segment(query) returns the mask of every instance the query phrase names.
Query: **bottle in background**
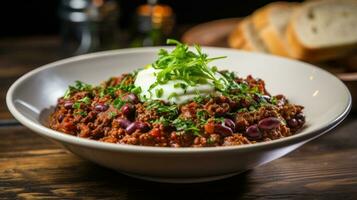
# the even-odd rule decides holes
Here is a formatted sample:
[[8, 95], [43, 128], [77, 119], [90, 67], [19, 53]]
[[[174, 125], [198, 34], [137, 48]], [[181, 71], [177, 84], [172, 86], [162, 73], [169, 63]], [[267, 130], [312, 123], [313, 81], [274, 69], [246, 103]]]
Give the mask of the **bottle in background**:
[[156, 4], [148, 2], [150, 3], [139, 6], [136, 11], [135, 20], [135, 24], [133, 37], [131, 40], [130, 46], [134, 47], [163, 45], [171, 33], [175, 23], [175, 19], [174, 14], [170, 6], [162, 4]]
[[103, 50], [119, 48], [118, 33], [118, 23], [119, 9], [116, 1], [110, 0], [62, 0], [59, 10], [59, 14], [61, 21], [62, 50], [65, 56], [78, 55]]

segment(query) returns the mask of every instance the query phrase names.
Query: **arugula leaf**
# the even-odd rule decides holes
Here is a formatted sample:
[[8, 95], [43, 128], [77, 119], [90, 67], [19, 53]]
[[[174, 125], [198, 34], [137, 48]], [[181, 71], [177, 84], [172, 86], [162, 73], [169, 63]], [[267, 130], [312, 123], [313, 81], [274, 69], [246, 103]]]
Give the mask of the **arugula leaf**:
[[180, 80], [185, 81], [186, 85], [193, 86], [203, 83], [207, 83], [207, 80], [211, 80], [211, 81], [218, 90], [224, 90], [227, 86], [227, 81], [223, 78], [219, 79], [215, 76], [216, 68], [212, 68], [208, 67], [208, 63], [214, 60], [225, 58], [225, 56], [212, 58], [208, 58], [207, 54], [202, 53], [201, 47], [195, 44], [196, 53], [190, 51], [187, 45], [179, 42], [175, 40], [169, 39], [166, 44], [174, 44], [177, 46], [173, 51], [169, 52], [163, 49], [160, 50], [158, 54], [158, 59], [151, 66], [156, 69], [160, 69], [156, 76], [156, 83], [150, 86], [151, 89], [155, 87], [158, 84], [164, 84], [171, 80]]

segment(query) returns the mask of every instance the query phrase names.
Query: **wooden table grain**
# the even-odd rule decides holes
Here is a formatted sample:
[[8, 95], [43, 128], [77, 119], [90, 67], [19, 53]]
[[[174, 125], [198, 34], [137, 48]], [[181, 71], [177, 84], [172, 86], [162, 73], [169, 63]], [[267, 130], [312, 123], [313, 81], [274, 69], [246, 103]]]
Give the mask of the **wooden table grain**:
[[[142, 199], [189, 199], [195, 196], [200, 199], [357, 199], [357, 114], [350, 114], [345, 121], [334, 130], [294, 151], [286, 156], [242, 174], [224, 180], [206, 183], [194, 184], [168, 184], [149, 182], [132, 178], [102, 167], [80, 158], [70, 153], [44, 138], [15, 122], [5, 107], [4, 99], [7, 87], [20, 75], [40, 65], [61, 58], [57, 52], [59, 42], [55, 37], [39, 38], [35, 37], [20, 40], [10, 39], [4, 41], [0, 40], [0, 166], [0, 199]], [[13, 55], [18, 53], [25, 55]]]

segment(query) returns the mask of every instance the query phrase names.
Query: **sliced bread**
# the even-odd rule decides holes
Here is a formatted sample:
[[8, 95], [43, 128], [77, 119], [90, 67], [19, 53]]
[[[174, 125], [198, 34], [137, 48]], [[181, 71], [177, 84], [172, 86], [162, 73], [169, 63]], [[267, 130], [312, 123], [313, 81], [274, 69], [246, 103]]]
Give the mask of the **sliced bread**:
[[255, 51], [267, 53], [268, 51], [266, 47], [259, 37], [259, 36], [256, 31], [250, 18], [248, 17], [247, 17], [239, 23], [235, 30], [230, 34], [228, 41], [230, 47], [247, 50], [250, 51]]
[[245, 43], [245, 39], [243, 35], [242, 26], [242, 21], [240, 21], [229, 35], [228, 38], [227, 42], [229, 46], [229, 47], [237, 49], [242, 49], [242, 48]]
[[285, 34], [287, 26], [290, 20], [291, 14], [293, 13], [293, 9], [299, 5], [295, 3], [281, 2], [275, 2], [271, 3], [255, 12], [253, 15], [253, 22], [255, 27], [258, 32], [260, 37], [266, 46], [270, 53], [282, 56], [289, 56], [288, 50], [285, 38]]
[[321, 61], [340, 57], [357, 48], [357, 0], [325, 0], [323, 1], [310, 1], [305, 3], [294, 11], [286, 31], [286, 35], [290, 56], [294, 58], [309, 61]]

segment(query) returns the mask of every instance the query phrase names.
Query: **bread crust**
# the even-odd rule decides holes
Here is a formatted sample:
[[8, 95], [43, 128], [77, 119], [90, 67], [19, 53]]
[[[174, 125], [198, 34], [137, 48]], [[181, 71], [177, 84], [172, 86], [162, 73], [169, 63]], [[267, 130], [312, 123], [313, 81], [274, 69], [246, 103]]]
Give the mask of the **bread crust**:
[[243, 20], [239, 22], [238, 23], [232, 32], [229, 34], [228, 39], [228, 46], [232, 48], [238, 49], [242, 49], [245, 43], [246, 42], [243, 34], [242, 25], [243, 25], [242, 22]]
[[254, 45], [248, 38], [248, 30], [246, 30], [246, 27], [249, 25], [246, 23], [251, 23], [251, 18], [248, 17], [239, 22], [239, 23], [230, 35], [229, 34], [228, 41], [228, 45], [233, 48], [245, 50], [250, 51], [262, 51], [258, 49]]
[[357, 49], [357, 44], [352, 44], [348, 45], [338, 46], [322, 48], [314, 48], [306, 46], [300, 41], [297, 35], [296, 26], [296, 20], [301, 13], [301, 9], [304, 9], [304, 7], [301, 7], [296, 9], [296, 10], [292, 16], [288, 25], [285, 35], [289, 50], [290, 57], [297, 59], [311, 62], [315, 62], [333, 59], [340, 57], [349, 53]]
[[299, 4], [296, 3], [282, 2], [273, 2], [259, 9], [253, 13], [253, 22], [260, 37], [265, 44], [268, 50], [273, 54], [288, 57], [290, 57], [284, 35], [281, 35], [277, 29], [271, 24], [270, 20], [270, 14], [273, 10], [278, 9], [285, 9], [295, 7]]

